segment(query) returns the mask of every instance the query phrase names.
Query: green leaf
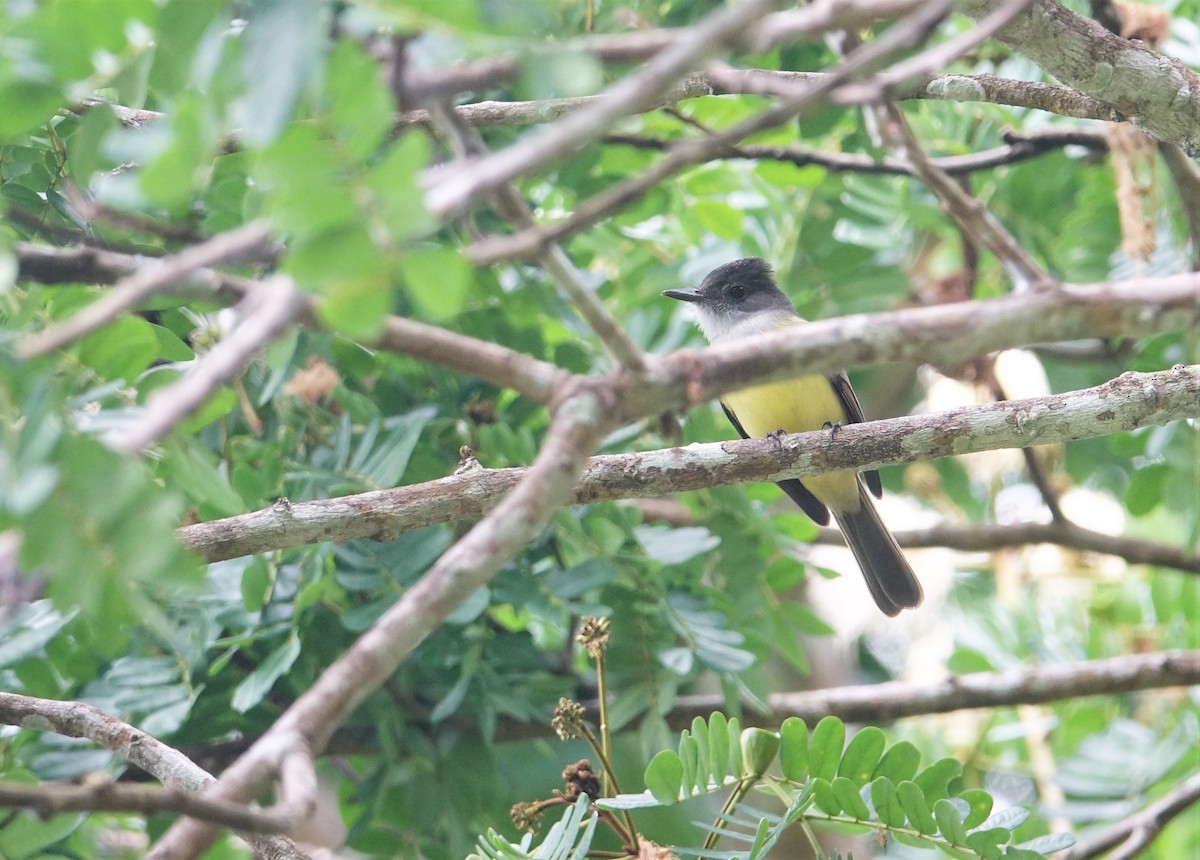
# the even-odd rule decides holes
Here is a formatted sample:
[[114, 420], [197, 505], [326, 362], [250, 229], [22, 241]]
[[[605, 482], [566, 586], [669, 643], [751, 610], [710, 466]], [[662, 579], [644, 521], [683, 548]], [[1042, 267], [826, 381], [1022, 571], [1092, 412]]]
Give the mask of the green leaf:
[[236, 713], [244, 713], [262, 701], [277, 680], [291, 668], [300, 653], [300, 641], [294, 632], [261, 663], [235, 689], [230, 706]]
[[120, 379], [131, 382], [158, 357], [158, 340], [150, 323], [137, 316], [123, 316], [81, 339], [76, 346], [80, 362], [94, 371], [101, 379], [112, 380]]
[[695, 785], [702, 790], [706, 789], [711, 777], [713, 766], [710, 759], [711, 739], [708, 724], [698, 716], [693, 719], [691, 730], [692, 737], [696, 744], [697, 764], [696, 768]]
[[903, 781], [896, 786], [897, 799], [912, 826], [919, 832], [926, 835], [935, 834], [938, 830], [938, 826], [932, 814], [924, 794], [919, 786], [911, 781]]
[[756, 777], [760, 776], [768, 770], [774, 762], [780, 746], [780, 738], [776, 733], [752, 726], [742, 731], [740, 744], [745, 775]]
[[455, 713], [461, 705], [470, 686], [472, 676], [464, 671], [450, 689], [434, 707], [430, 714], [430, 720], [435, 723], [439, 722]]
[[274, 583], [273, 569], [262, 556], [254, 558], [243, 570], [241, 581], [241, 589], [243, 608], [248, 612], [255, 612], [261, 610], [268, 602]]
[[[729, 723], [723, 713], [714, 711], [709, 717], [709, 757], [712, 777], [717, 784], [723, 784], [727, 777], [740, 775], [740, 771], [734, 771], [730, 769], [730, 755], [731, 737], [729, 729]], [[737, 740], [732, 740], [733, 745], [737, 746]]]
[[714, 548], [720, 544], [720, 538], [712, 534], [708, 529], [701, 527], [672, 528], [664, 526], [641, 525], [634, 529], [635, 536], [648, 557], [661, 564], [668, 565], [679, 564]]
[[698, 770], [699, 763], [698, 746], [696, 739], [692, 737], [690, 731], [684, 730], [681, 734], [680, 741], [678, 745], [678, 754], [683, 766], [682, 785], [685, 797], [694, 794], [694, 789], [697, 785], [699, 775]]
[[873, 780], [870, 785], [871, 799], [872, 804], [880, 821], [892, 828], [902, 828], [907, 821], [907, 816], [897, 797], [896, 785], [886, 776], [881, 776]]
[[808, 772], [808, 727], [800, 717], [788, 717], [780, 726], [781, 749], [780, 754], [782, 775], [786, 778], [798, 783], [803, 781]]
[[993, 797], [985, 790], [972, 788], [964, 790], [959, 794], [959, 798], [968, 804], [970, 812], [964, 818], [963, 826], [969, 830], [978, 826], [988, 819], [993, 807]]
[[933, 805], [933, 815], [943, 838], [955, 845], [966, 845], [966, 835], [963, 825], [963, 821], [958, 808], [949, 800], [944, 798], [936, 801]]
[[652, 758], [645, 771], [644, 778], [647, 788], [658, 802], [665, 805], [672, 805], [679, 801], [683, 784], [684, 766], [678, 754], [671, 750], [662, 750]]
[[472, 269], [463, 257], [455, 249], [439, 247], [425, 247], [412, 250], [403, 258], [402, 269], [408, 293], [424, 316], [436, 320], [443, 320], [455, 317], [461, 313], [470, 291], [474, 278]]
[[243, 144], [256, 148], [271, 143], [284, 128], [302, 91], [312, 76], [320, 73], [326, 32], [329, 26], [327, 7], [323, 0], [258, 0], [244, 32], [243, 72], [246, 94], [238, 106], [235, 119]]
[[961, 775], [963, 765], [955, 759], [946, 757], [930, 765], [917, 775], [914, 781], [920, 788], [927, 801], [931, 803], [949, 796], [948, 784]]
[[1002, 856], [1002, 847], [1011, 839], [1011, 831], [1001, 827], [972, 831], [966, 838], [966, 845], [971, 849], [986, 860], [996, 860]]
[[836, 776], [838, 765], [842, 757], [845, 735], [845, 727], [841, 720], [832, 716], [825, 716], [814, 729], [809, 745], [809, 772], [813, 777], [830, 781]]
[[382, 143], [390, 129], [395, 108], [391, 94], [382, 84], [377, 63], [368, 56], [358, 42], [350, 38], [341, 38], [329, 54], [326, 82], [326, 97], [331, 115], [348, 157], [355, 161], [364, 160]]
[[858, 786], [851, 780], [842, 776], [838, 776], [831, 782], [831, 790], [838, 803], [848, 815], [860, 820], [868, 820], [870, 816], [870, 811], [860, 795]]
[[868, 726], [857, 732], [851, 740], [844, 753], [838, 769], [839, 776], [848, 778], [857, 786], [861, 787], [869, 781], [879, 761], [886, 742], [883, 732], [876, 727]]
[[886, 777], [896, 784], [913, 778], [917, 772], [921, 756], [920, 752], [914, 745], [907, 741], [900, 741], [887, 749], [873, 773], [873, 777]]
[[834, 793], [830, 782], [824, 778], [812, 777], [809, 781], [813, 795], [815, 805], [823, 812], [831, 816], [841, 815], [843, 810]]

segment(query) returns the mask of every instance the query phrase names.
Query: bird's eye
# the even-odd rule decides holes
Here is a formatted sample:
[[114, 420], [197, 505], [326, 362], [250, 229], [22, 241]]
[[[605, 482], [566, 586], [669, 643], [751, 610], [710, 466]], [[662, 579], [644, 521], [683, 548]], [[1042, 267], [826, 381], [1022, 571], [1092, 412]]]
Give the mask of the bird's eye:
[[726, 291], [728, 297], [734, 300], [741, 300], [745, 295], [745, 288], [740, 284], [731, 284]]

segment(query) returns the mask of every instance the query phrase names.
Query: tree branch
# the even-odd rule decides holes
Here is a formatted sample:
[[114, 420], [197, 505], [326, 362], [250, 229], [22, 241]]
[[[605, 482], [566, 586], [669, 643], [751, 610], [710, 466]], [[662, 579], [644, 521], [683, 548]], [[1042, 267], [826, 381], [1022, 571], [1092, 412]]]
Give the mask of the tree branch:
[[80, 784], [48, 784], [32, 786], [23, 784], [0, 783], [0, 807], [29, 809], [43, 818], [65, 812], [123, 812], [150, 815], [165, 812], [186, 815], [248, 833], [277, 834], [289, 833], [295, 826], [295, 819], [252, 810], [243, 805], [208, 799], [179, 789], [153, 789], [141, 786], [116, 784], [104, 779]]
[[262, 349], [300, 314], [303, 302], [290, 278], [278, 274], [263, 282], [238, 305], [240, 323], [209, 351], [199, 356], [177, 381], [152, 393], [144, 409], [138, 410], [128, 425], [107, 434], [106, 439], [115, 449], [131, 453], [141, 452], [163, 436], [175, 425], [193, 413], [220, 385], [233, 379], [249, 362]]
[[[67, 737], [86, 738], [114, 752], [160, 781], [168, 788], [193, 793], [191, 800], [196, 800], [196, 794], [215, 781], [213, 777], [181, 753], [154, 738], [94, 707], [83, 703], [47, 700], [0, 691], [0, 723], [41, 731], [51, 731]], [[258, 836], [248, 833], [247, 838], [258, 848], [281, 860], [307, 860], [306, 856], [283, 836]], [[200, 806], [211, 810], [229, 810], [229, 804], [220, 803], [216, 806]]]
[[[604, 133], [615, 120], [658, 103], [662, 94], [680, 77], [704, 59], [727, 48], [735, 37], [772, 9], [779, 0], [743, 0], [738, 3], [720, 7], [650, 59], [637, 71], [621, 79], [598, 101], [590, 104], [505, 149], [468, 164], [430, 171], [426, 202], [431, 212], [441, 217], [460, 211], [475, 198], [530, 171], [574, 153]], [[839, 5], [833, 0], [821, 0], [805, 10], [814, 9], [826, 19]]]
[[[847, 425], [834, 434], [822, 431], [786, 436], [776, 440], [741, 440], [638, 453], [598, 456], [589, 461], [567, 502], [575, 505], [626, 498], [643, 498], [731, 483], [764, 482], [850, 469], [861, 470], [967, 452], [1062, 442], [1200, 415], [1200, 365], [1149, 374], [1127, 374], [1095, 388], [1047, 397], [966, 407], [948, 412]], [[333, 499], [291, 503], [236, 517], [183, 527], [178, 532], [183, 543], [210, 562], [318, 541], [368, 538], [388, 542], [404, 531], [458, 519], [482, 516], [525, 478], [527, 468], [475, 469], [427, 483]]]
[[1128, 817], [1091, 838], [1079, 841], [1063, 856], [1063, 860], [1087, 860], [1112, 850], [1107, 860], [1133, 860], [1142, 854], [1170, 821], [1200, 801], [1200, 774], [1193, 774], [1182, 784], [1162, 798], [1139, 812]]
[[[1200, 550], [1189, 551], [1178, 547], [1093, 531], [1067, 521], [1062, 523], [1026, 523], [1010, 524], [978, 523], [958, 524], [944, 523], [922, 529], [898, 530], [893, 534], [903, 548], [943, 547], [965, 551], [989, 551], [1007, 547], [1044, 543], [1116, 556], [1132, 564], [1143, 564], [1171, 568], [1200, 575]], [[822, 529], [813, 543], [840, 545], [844, 542], [839, 532], [833, 529]]]
[[[427, 361], [482, 379], [499, 387], [511, 388], [532, 401], [546, 405], [550, 403], [569, 377], [567, 372], [551, 364], [498, 345], [405, 318], [390, 315], [385, 319], [383, 331], [377, 340], [366, 345]], [[29, 243], [17, 243], [18, 280], [48, 284], [77, 283], [110, 284], [158, 267], [158, 259], [85, 247], [55, 248]], [[169, 286], [172, 294], [194, 295], [225, 305], [235, 304], [262, 287], [260, 282], [228, 275], [209, 268], [198, 268], [187, 272]], [[305, 300], [298, 318], [303, 325], [324, 329], [311, 300]]]
[[[1103, 132], [1089, 129], [1065, 129], [1047, 128], [1031, 134], [1008, 134], [1007, 145], [966, 155], [937, 157], [928, 159], [934, 166], [951, 176], [961, 176], [975, 172], [1018, 163], [1067, 146], [1081, 146], [1097, 150], [1107, 149], [1107, 143]], [[729, 147], [718, 157], [784, 161], [799, 166], [818, 165], [832, 172], [858, 172], [871, 174], [914, 175], [912, 165], [894, 158], [877, 159], [866, 155], [823, 151], [797, 145], [777, 145], [745, 144]], [[636, 135], [615, 134], [604, 137], [605, 143], [665, 151], [673, 145], [675, 141]]]
[[[768, 697], [769, 715], [744, 715], [743, 725], [774, 725], [787, 716], [800, 716], [811, 725], [826, 715], [837, 715], [847, 722], [879, 723], [922, 714], [946, 713], [958, 710], [1044, 703], [1085, 696], [1114, 694], [1157, 688], [1200, 684], [1200, 652], [1179, 650], [1064, 664], [953, 676], [933, 684], [896, 681], [862, 686], [777, 694]], [[723, 707], [722, 696], [679, 697], [667, 718], [671, 726], [686, 727], [696, 714]]]
[[[1151, 50], [1141, 43], [1116, 36], [1094, 21], [1074, 13], [1053, 0], [1034, 0], [1033, 4], [997, 36], [999, 40], [1030, 59], [1070, 87], [1108, 103], [1154, 139], [1180, 146], [1193, 157], [1200, 157], [1200, 76], [1179, 62]], [[1001, 0], [966, 0], [959, 7], [977, 21], [998, 7]]]
[[[338, 725], [407, 658], [417, 645], [539, 531], [568, 496], [588, 456], [614, 424], [615, 411], [609, 395], [600, 387], [581, 384], [561, 401], [535, 463], [509, 495], [455, 545], [323, 674], [221, 778], [208, 795], [235, 801], [248, 801], [272, 774], [276, 763], [270, 752], [281, 737], [302, 737], [316, 754], [321, 751]], [[185, 818], [171, 827], [148, 855], [149, 860], [182, 860], [195, 857], [209, 845], [219, 832], [211, 825]]]
[[[224, 263], [256, 258], [270, 248], [270, 233], [265, 223], [257, 221], [218, 235], [169, 257], [159, 258], [139, 258], [139, 266], [114, 285], [114, 289], [58, 325], [27, 336], [18, 343], [15, 350], [18, 357], [28, 359], [59, 349], [108, 323], [123, 313], [137, 307], [155, 293], [167, 292], [197, 270]], [[94, 252], [93, 257], [103, 256], [104, 252]], [[24, 277], [29, 269], [23, 269], [20, 273]]]

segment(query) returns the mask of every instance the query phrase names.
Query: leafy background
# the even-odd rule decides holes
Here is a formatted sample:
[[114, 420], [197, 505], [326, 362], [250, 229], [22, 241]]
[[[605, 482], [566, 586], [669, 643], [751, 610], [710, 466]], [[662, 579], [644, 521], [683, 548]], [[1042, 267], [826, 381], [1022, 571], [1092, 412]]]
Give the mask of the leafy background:
[[[606, 354], [538, 267], [515, 262], [472, 270], [460, 253], [474, 232], [500, 229], [488, 211], [445, 225], [425, 212], [418, 178], [443, 148], [419, 128], [393, 133], [394, 98], [380, 72], [381, 28], [423, 35], [408, 46], [418, 67], [468, 60], [582, 32], [585, 4], [169, 0], [11, 0], [0, 8], [0, 282], [0, 539], [18, 543], [26, 593], [6, 606], [0, 638], [0, 689], [94, 704], [218, 769], [243, 739], [258, 735], [451, 544], [464, 525], [410, 531], [391, 543], [320, 544], [202, 566], [178, 547], [174, 527], [271, 506], [430, 480], [451, 473], [465, 444], [489, 467], [529, 464], [548, 425], [545, 410], [484, 382], [361, 345], [391, 312], [497, 342], [580, 373], [605, 370]], [[940, 577], [922, 621], [887, 625], [848, 604], [843, 612], [804, 598], [850, 567], [839, 555], [817, 567], [795, 559], [815, 530], [769, 486], [715, 488], [682, 498], [692, 522], [673, 526], [612, 502], [564, 510], [340, 729], [321, 770], [355, 850], [369, 856], [459, 857], [518, 800], [546, 795], [564, 764], [586, 753], [526, 724], [546, 724], [559, 696], [588, 697], [595, 681], [572, 637], [579, 615], [609, 615], [614, 633], [608, 661], [619, 770], [635, 787], [650, 756], [675, 743], [662, 716], [682, 692], [721, 691], [730, 714], [813, 680], [842, 683], [1053, 663], [1200, 644], [1197, 578], [1068, 551], [1028, 550], [969, 556], [919, 555]], [[700, 341], [686, 317], [658, 294], [736, 256], [766, 256], [803, 315], [814, 318], [908, 305], [964, 269], [962, 236], [917, 181], [769, 161], [717, 160], [688, 170], [567, 244], [570, 256], [641, 348], [655, 354]], [[104, 292], [89, 284], [43, 285], [16, 276], [16, 243], [92, 243], [153, 256], [262, 217], [287, 247], [274, 266], [319, 299], [327, 331], [293, 330], [143, 460], [115, 454], [99, 441], [228, 329], [229, 313], [196, 299], [161, 299], [47, 358], [18, 362], [9, 349], [19, 335], [65, 319]], [[1056, 822], [1077, 829], [1123, 817], [1196, 770], [1195, 692], [1061, 701], [1032, 712], [1013, 708], [901, 721], [888, 736], [913, 742], [930, 762], [951, 754], [965, 762], [961, 783], [1037, 809], [1028, 837]], [[1146, 263], [1123, 254], [1111, 166], [1101, 155], [1072, 148], [971, 177], [973, 189], [1053, 275], [1074, 282], [1187, 269], [1184, 211], [1161, 165], [1149, 165], [1156, 254]], [[1053, 451], [1056, 484], [1084, 520], [1104, 516], [1116, 531], [1194, 548], [1200, 538], [1196, 426], [1184, 422]], [[913, 522], [1041, 517], [1040, 505], [1019, 460], [943, 461], [887, 471], [884, 482]], [[167, 819], [22, 813], [0, 818], [0, 856], [92, 856], [162, 830]], [[906, 102], [903, 109], [931, 154], [962, 154], [1000, 145], [1005, 128], [1032, 130], [1071, 121], [997, 105]], [[654, 152], [607, 142], [521, 182], [520, 190], [546, 218], [652, 163]], [[124, 770], [111, 753], [48, 733], [8, 730], [0, 735], [0, 774], [16, 782]], [[1125, 371], [1198, 361], [1194, 331], [1129, 343], [1101, 358], [1037, 357], [1053, 392], [1097, 384]], [[480, 98], [548, 98], [592, 92], [622, 72], [580, 55], [530, 55], [519, 83]], [[704, 97], [622, 121], [619, 132], [669, 139], [690, 135], [687, 121], [720, 129], [764, 107], [761, 97]], [[753, 141], [878, 154], [858, 111], [829, 106]], [[852, 375], [870, 415], [904, 414], [932, 392], [931, 373], [881, 367]], [[692, 23], [717, 3], [636, 1], [596, 6], [598, 32]], [[612, 434], [606, 452], [729, 438], [723, 416], [708, 406], [691, 411], [677, 437], [648, 422]], [[1200, 66], [1200, 4], [1179, 0], [1167, 52]], [[765, 69], [817, 69], [834, 59], [824, 45], [802, 45], [743, 59]], [[1039, 69], [989, 43], [957, 69], [1036, 79]], [[1185, 817], [1170, 827], [1147, 856], [1181, 857], [1200, 840], [1200, 824]], [[660, 842], [695, 841], [688, 812], [646, 819]], [[1007, 289], [998, 263], [983, 256], [973, 294], [995, 296]], [[968, 368], [942, 368], [968, 400], [981, 396]], [[140, 125], [124, 125], [110, 103], [164, 114]], [[485, 137], [497, 149], [525, 131], [497, 127]], [[208, 856], [243, 856], [228, 840]]]

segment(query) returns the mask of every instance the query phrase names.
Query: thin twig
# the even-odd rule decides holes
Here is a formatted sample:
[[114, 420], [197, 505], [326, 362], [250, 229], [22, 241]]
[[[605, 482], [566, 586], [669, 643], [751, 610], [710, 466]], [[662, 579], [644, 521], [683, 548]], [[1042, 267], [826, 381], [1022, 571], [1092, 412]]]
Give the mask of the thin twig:
[[1058, 284], [1029, 254], [995, 216], [976, 198], [969, 194], [945, 172], [937, 167], [924, 152], [900, 110], [890, 103], [884, 109], [887, 118], [881, 124], [881, 129], [891, 144], [910, 164], [925, 186], [938, 198], [946, 212], [967, 232], [993, 252], [1003, 265], [1018, 292], [1028, 289], [1050, 289]]
[[1161, 799], [1094, 836], [1078, 842], [1063, 856], [1063, 860], [1085, 860], [1102, 855], [1111, 850], [1106, 860], [1132, 860], [1142, 854], [1165, 827], [1175, 818], [1200, 801], [1200, 774], [1193, 774], [1180, 785]]
[[[494, 190], [520, 176], [573, 153], [603, 134], [615, 120], [657, 103], [663, 93], [681, 76], [706, 58], [727, 48], [734, 38], [772, 9], [779, 0], [745, 0], [718, 9], [650, 59], [639, 70], [621, 79], [600, 100], [564, 117], [552, 125], [527, 137], [507, 148], [465, 165], [457, 165], [448, 171], [440, 168], [431, 173], [426, 202], [431, 212], [441, 217], [460, 211], [479, 195]], [[826, 0], [815, 4], [824, 10], [837, 4]]]
[[250, 809], [244, 805], [209, 799], [180, 789], [160, 789], [141, 786], [117, 784], [104, 780], [74, 784], [50, 784], [36, 785], [0, 783], [0, 807], [29, 809], [44, 817], [66, 812], [130, 812], [148, 815], [170, 812], [208, 821], [248, 833], [285, 834], [293, 830], [298, 819]]
[[179, 282], [198, 269], [259, 256], [270, 244], [270, 234], [265, 222], [256, 221], [218, 235], [169, 257], [144, 259], [143, 265], [127, 278], [115, 284], [113, 290], [87, 306], [62, 323], [22, 339], [16, 346], [17, 357], [28, 359], [59, 349], [98, 329], [123, 313], [137, 307], [152, 295], [169, 291]]
[[622, 181], [577, 205], [571, 215], [553, 224], [536, 225], [508, 236], [494, 238], [472, 245], [466, 253], [474, 265], [489, 265], [505, 259], [534, 257], [549, 244], [591, 226], [620, 208], [639, 199], [657, 184], [691, 165], [709, 160], [727, 147], [753, 134], [778, 126], [819, 106], [830, 92], [853, 77], [876, 68], [897, 52], [913, 47], [926, 37], [930, 29], [948, 13], [951, 4], [946, 0], [936, 0], [923, 5], [915, 12], [858, 50], [825, 76], [794, 91], [766, 110], [708, 138], [683, 140], [669, 149], [661, 159], [641, 174]]
[[[1102, 150], [1108, 147], [1103, 133], [1089, 129], [1050, 129], [1028, 136], [1011, 135], [1009, 144], [971, 154], [930, 158], [931, 163], [951, 176], [960, 176], [983, 170], [1015, 164], [1070, 145]], [[731, 146], [715, 157], [786, 161], [798, 166], [818, 165], [832, 172], [858, 172], [870, 174], [916, 175], [912, 165], [905, 161], [889, 158], [877, 159], [864, 155], [817, 150], [799, 145], [744, 144]], [[605, 143], [664, 151], [674, 145], [675, 141], [638, 135], [615, 134], [604, 137]]]
[[165, 435], [172, 427], [192, 414], [219, 386], [232, 380], [271, 340], [296, 319], [302, 309], [302, 301], [293, 282], [285, 276], [273, 276], [260, 284], [238, 307], [240, 320], [237, 326], [210, 350], [196, 358], [190, 368], [176, 382], [152, 392], [145, 407], [130, 424], [107, 434], [109, 444], [121, 451], [140, 452]]

